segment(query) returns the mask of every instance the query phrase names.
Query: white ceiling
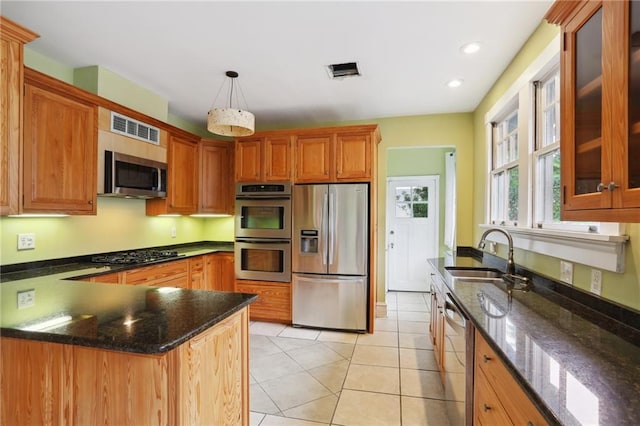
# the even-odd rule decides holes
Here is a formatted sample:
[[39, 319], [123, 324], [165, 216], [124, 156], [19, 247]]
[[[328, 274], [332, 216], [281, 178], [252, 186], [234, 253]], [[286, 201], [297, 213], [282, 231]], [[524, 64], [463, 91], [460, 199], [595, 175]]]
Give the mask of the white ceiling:
[[[363, 1], [319, 2], [297, 1], [280, 2], [212, 1], [103, 1], [3, 1], [1, 14], [40, 34], [40, 38], [30, 44], [30, 48], [72, 68], [96, 65], [103, 66], [167, 99], [171, 113], [204, 126], [207, 113], [226, 78], [225, 70], [235, 70], [249, 110], [255, 114], [257, 128], [411, 115], [473, 111], [488, 90], [541, 21], [552, 1]], [[326, 69], [328, 64], [357, 61], [362, 77], [331, 80]], [[470, 41], [479, 41], [483, 48], [473, 56], [464, 55], [458, 48]], [[445, 83], [453, 78], [462, 78], [465, 84], [452, 90]], [[223, 89], [215, 106], [226, 103]]]

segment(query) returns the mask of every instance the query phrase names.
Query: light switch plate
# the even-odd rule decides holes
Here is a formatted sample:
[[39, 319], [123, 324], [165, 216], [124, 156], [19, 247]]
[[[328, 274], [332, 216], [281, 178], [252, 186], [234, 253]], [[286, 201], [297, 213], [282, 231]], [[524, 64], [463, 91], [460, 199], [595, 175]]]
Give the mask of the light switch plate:
[[560, 264], [560, 280], [567, 283], [572, 285], [573, 283], [573, 265], [571, 262], [561, 261]]

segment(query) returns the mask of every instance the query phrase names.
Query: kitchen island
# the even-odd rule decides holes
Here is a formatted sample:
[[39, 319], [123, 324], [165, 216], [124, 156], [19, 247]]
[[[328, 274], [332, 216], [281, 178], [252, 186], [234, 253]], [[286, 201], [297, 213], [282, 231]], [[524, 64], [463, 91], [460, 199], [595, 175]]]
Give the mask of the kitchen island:
[[79, 275], [75, 272], [6, 282], [1, 285], [2, 297], [0, 372], [2, 380], [2, 403], [0, 407], [0, 424], [233, 424], [249, 424], [248, 325], [248, 307], [257, 297], [249, 294], [193, 290], [171, 287], [129, 286], [66, 280], [68, 274]]

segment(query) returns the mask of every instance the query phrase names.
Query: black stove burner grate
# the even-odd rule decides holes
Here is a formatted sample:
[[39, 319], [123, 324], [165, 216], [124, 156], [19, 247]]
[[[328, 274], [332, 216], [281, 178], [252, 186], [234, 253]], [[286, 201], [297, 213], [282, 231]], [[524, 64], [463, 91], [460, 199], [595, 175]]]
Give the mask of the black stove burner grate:
[[175, 250], [162, 250], [150, 249], [148, 250], [139, 250], [128, 252], [122, 252], [92, 256], [91, 261], [94, 263], [119, 264], [136, 264], [149, 263], [160, 260], [177, 257], [179, 253]]

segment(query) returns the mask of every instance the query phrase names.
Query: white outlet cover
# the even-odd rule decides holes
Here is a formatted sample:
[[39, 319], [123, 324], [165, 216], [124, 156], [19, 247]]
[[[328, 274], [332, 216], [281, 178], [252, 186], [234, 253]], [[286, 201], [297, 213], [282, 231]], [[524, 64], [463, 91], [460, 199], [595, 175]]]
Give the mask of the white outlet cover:
[[22, 233], [17, 235], [17, 250], [26, 250], [35, 249], [35, 233]]
[[22, 309], [30, 307], [35, 305], [35, 289], [26, 290], [17, 292], [17, 305], [18, 309]]
[[602, 273], [600, 270], [596, 269], [591, 269], [591, 284], [590, 288], [591, 292], [597, 295], [601, 295], [602, 287]]
[[560, 264], [560, 280], [569, 284], [573, 284], [573, 265], [571, 262], [561, 261]]

